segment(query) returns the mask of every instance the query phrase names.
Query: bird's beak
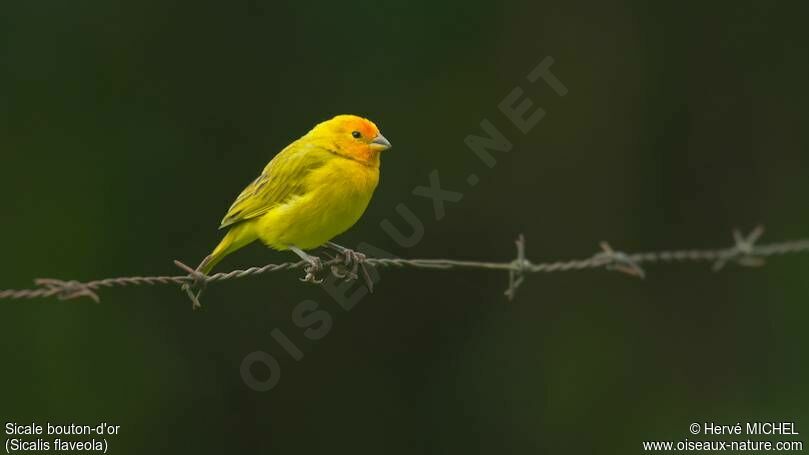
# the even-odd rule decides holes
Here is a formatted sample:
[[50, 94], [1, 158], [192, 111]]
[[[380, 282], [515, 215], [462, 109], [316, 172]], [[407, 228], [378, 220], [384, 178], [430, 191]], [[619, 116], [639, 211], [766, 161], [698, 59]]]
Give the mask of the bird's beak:
[[375, 151], [384, 151], [390, 149], [392, 146], [390, 142], [380, 133], [370, 144], [371, 148]]

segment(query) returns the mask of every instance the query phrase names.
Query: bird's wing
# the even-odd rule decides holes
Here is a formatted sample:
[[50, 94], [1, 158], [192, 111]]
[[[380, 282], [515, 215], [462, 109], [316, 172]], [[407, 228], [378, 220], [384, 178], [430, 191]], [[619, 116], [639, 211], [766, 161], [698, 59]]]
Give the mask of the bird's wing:
[[295, 142], [276, 155], [265, 168], [261, 175], [245, 188], [232, 205], [221, 222], [220, 229], [228, 227], [240, 222], [263, 215], [273, 208], [286, 202], [292, 198], [306, 192], [306, 175], [313, 170], [323, 166], [329, 159], [331, 154], [325, 150], [313, 146]]

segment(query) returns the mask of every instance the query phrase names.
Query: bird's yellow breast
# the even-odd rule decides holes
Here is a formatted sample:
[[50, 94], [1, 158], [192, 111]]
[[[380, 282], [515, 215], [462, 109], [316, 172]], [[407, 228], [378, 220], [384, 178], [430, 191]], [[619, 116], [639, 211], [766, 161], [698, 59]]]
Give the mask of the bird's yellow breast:
[[266, 245], [281, 250], [294, 246], [304, 249], [311, 249], [320, 246], [353, 226], [365, 210], [378, 183], [379, 168], [345, 158], [335, 158], [326, 165], [314, 170], [306, 176], [306, 185], [307, 191], [270, 210], [259, 219], [256, 227], [258, 236]]

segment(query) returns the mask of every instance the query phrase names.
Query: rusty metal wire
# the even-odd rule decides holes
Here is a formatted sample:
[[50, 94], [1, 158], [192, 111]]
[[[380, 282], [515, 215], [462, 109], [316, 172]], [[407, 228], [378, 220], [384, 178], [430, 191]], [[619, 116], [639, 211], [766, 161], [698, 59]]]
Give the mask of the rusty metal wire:
[[[621, 272], [639, 278], [646, 277], [642, 264], [682, 263], [698, 262], [713, 263], [713, 271], [719, 271], [729, 263], [750, 267], [763, 265], [765, 258], [790, 254], [809, 253], [809, 239], [805, 239], [760, 245], [755, 245], [763, 233], [763, 227], [758, 227], [745, 237], [740, 231], [734, 231], [734, 244], [728, 248], [680, 250], [628, 253], [614, 250], [607, 242], [601, 242], [601, 251], [588, 258], [540, 263], [534, 263], [525, 258], [525, 241], [522, 235], [516, 240], [517, 258], [509, 262], [492, 262], [434, 259], [368, 258], [360, 254], [349, 258], [341, 255], [330, 258], [322, 263], [322, 270], [328, 270], [339, 279], [358, 279], [357, 269], [362, 267], [367, 287], [372, 290], [373, 283], [364, 267], [429, 269], [438, 270], [465, 269], [480, 269], [505, 271], [509, 273], [509, 283], [504, 295], [512, 300], [527, 274], [577, 271], [591, 269], [603, 269]], [[35, 279], [36, 289], [0, 290], [0, 299], [16, 300], [54, 297], [63, 300], [87, 297], [98, 303], [100, 299], [97, 292], [103, 288], [134, 286], [179, 285], [193, 302], [194, 309], [200, 307], [199, 296], [207, 284], [287, 270], [302, 269], [311, 272], [309, 263], [304, 261], [280, 263], [210, 275], [205, 275], [179, 261], [174, 264], [185, 271], [187, 275], [165, 276], [142, 276], [111, 278], [85, 282], [50, 279]]]

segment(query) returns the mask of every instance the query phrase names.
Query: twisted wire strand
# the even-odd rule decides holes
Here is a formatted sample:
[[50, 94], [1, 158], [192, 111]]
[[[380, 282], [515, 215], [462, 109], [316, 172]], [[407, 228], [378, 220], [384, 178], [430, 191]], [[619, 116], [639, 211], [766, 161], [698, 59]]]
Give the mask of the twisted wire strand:
[[[646, 276], [641, 264], [696, 263], [705, 262], [712, 263], [715, 271], [721, 270], [727, 263], [733, 262], [743, 266], [761, 266], [765, 258], [793, 254], [809, 253], [809, 239], [804, 239], [759, 245], [754, 244], [764, 232], [760, 226], [745, 237], [738, 231], [734, 232], [735, 245], [725, 248], [652, 251], [648, 252], [626, 253], [614, 250], [605, 241], [601, 245], [602, 250], [589, 258], [539, 263], [533, 263], [525, 258], [525, 241], [521, 235], [517, 240], [517, 258], [509, 262], [495, 262], [437, 259], [368, 258], [350, 259], [340, 255], [323, 262], [323, 267], [339, 278], [357, 279], [357, 267], [401, 268], [437, 270], [472, 269], [509, 271], [509, 285], [505, 293], [512, 300], [527, 273], [548, 273], [577, 271], [602, 268], [621, 272], [641, 278]], [[187, 275], [161, 276], [137, 276], [110, 278], [83, 282], [52, 279], [35, 279], [36, 288], [0, 290], [0, 300], [26, 300], [42, 298], [55, 298], [66, 300], [85, 297], [101, 302], [96, 290], [117, 287], [172, 285], [182, 286], [197, 308], [200, 291], [195, 294], [189, 288], [203, 288], [208, 284], [276, 272], [300, 269], [309, 270], [310, 264], [305, 261], [279, 263], [205, 275], [178, 261], [174, 261], [176, 265], [185, 271]], [[368, 288], [373, 288], [369, 276], [365, 273]]]

